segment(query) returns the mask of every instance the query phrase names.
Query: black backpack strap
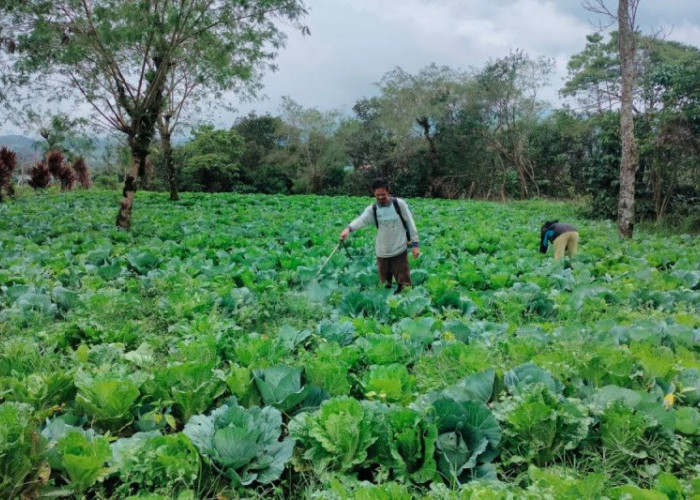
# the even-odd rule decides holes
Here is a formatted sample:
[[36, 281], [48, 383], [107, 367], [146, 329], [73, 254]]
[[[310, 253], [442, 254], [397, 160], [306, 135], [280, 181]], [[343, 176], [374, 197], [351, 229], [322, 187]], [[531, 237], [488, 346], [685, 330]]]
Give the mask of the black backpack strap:
[[407, 242], [410, 242], [411, 240], [409, 229], [401, 210], [397, 198], [392, 198], [392, 202], [395, 209], [405, 229]]
[[378, 224], [377, 209], [377, 205], [375, 202], [373, 205], [373, 213], [375, 225], [378, 230]]

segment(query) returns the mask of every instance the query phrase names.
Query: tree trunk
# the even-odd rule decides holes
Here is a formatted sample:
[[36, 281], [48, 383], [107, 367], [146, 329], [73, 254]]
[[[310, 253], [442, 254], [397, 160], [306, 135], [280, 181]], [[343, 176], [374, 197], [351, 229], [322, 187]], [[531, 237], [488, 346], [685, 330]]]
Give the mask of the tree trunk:
[[136, 190], [137, 181], [139, 176], [140, 166], [143, 159], [139, 158], [135, 153], [132, 153], [132, 166], [130, 170], [126, 175], [123, 190], [122, 197], [118, 214], [116, 221], [116, 225], [124, 229], [129, 230], [131, 225], [132, 208]]
[[434, 181], [437, 175], [439, 168], [439, 155], [434, 140], [430, 133], [430, 124], [427, 116], [416, 120], [418, 124], [423, 130], [424, 137], [428, 143], [429, 151], [429, 163], [430, 163], [428, 179], [429, 191], [427, 194], [433, 197], [439, 196], [438, 190]]
[[179, 197], [175, 167], [172, 155], [172, 143], [171, 141], [172, 131], [170, 127], [170, 115], [163, 115], [158, 123], [159, 131], [161, 139], [161, 145], [168, 178], [168, 182], [170, 193], [170, 200], [175, 201], [179, 200]]
[[179, 196], [175, 168], [172, 153], [171, 133], [166, 118], [166, 123], [160, 125], [160, 129], [161, 145], [167, 173], [170, 193], [170, 200], [175, 201], [179, 200]]
[[621, 73], [621, 93], [620, 126], [621, 145], [622, 153], [620, 165], [620, 189], [619, 193], [617, 225], [620, 236], [627, 238], [631, 238], [633, 234], [635, 209], [635, 179], [637, 168], [637, 159], [634, 132], [633, 107], [634, 65], [635, 47], [635, 36], [630, 18], [629, 0], [619, 0], [618, 8], [619, 42], [618, 46], [620, 59]]

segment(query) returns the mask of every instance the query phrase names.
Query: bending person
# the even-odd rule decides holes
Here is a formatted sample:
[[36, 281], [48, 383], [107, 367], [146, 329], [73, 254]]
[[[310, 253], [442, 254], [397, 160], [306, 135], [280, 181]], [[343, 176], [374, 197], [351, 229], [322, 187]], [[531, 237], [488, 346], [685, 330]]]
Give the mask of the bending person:
[[545, 222], [541, 229], [541, 236], [539, 249], [541, 253], [547, 253], [549, 242], [554, 242], [554, 259], [559, 260], [567, 254], [570, 256], [576, 255], [578, 249], [579, 235], [576, 228], [569, 224], [559, 222], [556, 220]]

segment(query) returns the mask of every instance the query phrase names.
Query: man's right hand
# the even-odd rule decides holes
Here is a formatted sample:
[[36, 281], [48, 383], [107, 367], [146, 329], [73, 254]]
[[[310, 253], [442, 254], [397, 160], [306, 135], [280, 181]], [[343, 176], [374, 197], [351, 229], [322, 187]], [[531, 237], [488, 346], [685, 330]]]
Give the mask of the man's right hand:
[[341, 240], [345, 240], [349, 234], [350, 233], [350, 229], [346, 227], [340, 234], [340, 238]]

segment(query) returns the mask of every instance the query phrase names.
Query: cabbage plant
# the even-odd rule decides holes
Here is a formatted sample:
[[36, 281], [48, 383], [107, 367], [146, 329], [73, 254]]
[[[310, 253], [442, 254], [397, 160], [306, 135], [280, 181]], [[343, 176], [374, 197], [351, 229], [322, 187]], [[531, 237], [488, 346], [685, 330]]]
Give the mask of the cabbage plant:
[[0, 498], [13, 498], [20, 490], [24, 483], [24, 479], [32, 469], [36, 442], [36, 429], [32, 421], [32, 410], [29, 405], [11, 402], [0, 403]]
[[183, 432], [192, 442], [207, 462], [212, 464], [231, 480], [232, 485], [247, 485], [253, 483], [267, 484], [279, 478], [293, 451], [294, 441], [288, 437], [280, 440], [282, 429], [282, 415], [277, 409], [270, 407], [246, 409], [238, 405], [235, 398], [231, 398], [224, 404], [207, 415], [194, 415], [185, 426]]
[[375, 413], [369, 407], [367, 402], [360, 402], [352, 398], [342, 396], [325, 401], [316, 413], [302, 413], [294, 417], [289, 424], [290, 435], [297, 440], [305, 451], [303, 457], [319, 469], [328, 469], [340, 471], [350, 471], [362, 465], [369, 457], [368, 449], [377, 439], [374, 422]]
[[459, 403], [447, 397], [433, 402], [438, 432], [438, 437], [436, 442], [438, 471], [445, 480], [452, 484], [461, 484], [473, 478], [482, 477], [495, 477], [495, 471], [490, 462], [498, 456], [501, 437], [501, 430], [497, 421], [485, 404], [477, 401], [466, 401]]

